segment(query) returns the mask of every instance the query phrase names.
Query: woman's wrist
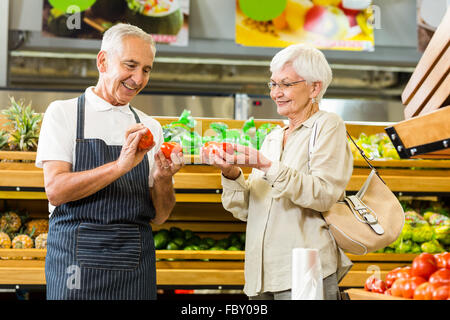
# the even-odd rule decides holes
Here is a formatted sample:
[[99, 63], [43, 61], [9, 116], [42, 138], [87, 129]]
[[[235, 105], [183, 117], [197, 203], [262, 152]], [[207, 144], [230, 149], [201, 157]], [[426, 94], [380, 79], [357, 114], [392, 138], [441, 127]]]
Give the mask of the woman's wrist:
[[230, 180], [235, 180], [240, 176], [241, 172], [239, 168], [239, 167], [234, 166], [228, 170], [222, 170], [222, 175], [226, 178]]
[[272, 162], [270, 160], [266, 159], [264, 161], [260, 162], [257, 169], [258, 169], [264, 172], [265, 173], [267, 173], [270, 168], [272, 164]]

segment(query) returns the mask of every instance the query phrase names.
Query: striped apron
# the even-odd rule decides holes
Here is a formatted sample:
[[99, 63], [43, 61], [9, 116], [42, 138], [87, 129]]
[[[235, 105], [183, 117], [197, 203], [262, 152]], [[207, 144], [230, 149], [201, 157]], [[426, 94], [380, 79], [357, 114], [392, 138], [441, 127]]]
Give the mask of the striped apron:
[[[83, 199], [66, 203], [55, 208], [50, 218], [45, 269], [47, 288], [47, 299], [92, 299], [101, 300], [114, 299], [156, 299], [156, 280], [155, 251], [150, 221], [156, 214], [151, 198], [149, 186], [149, 162], [146, 154], [143, 160], [130, 171], [106, 187]], [[118, 159], [123, 146], [107, 145], [102, 139], [84, 139], [84, 94], [78, 98], [77, 123], [77, 134], [74, 171], [83, 171], [95, 168]], [[137, 122], [141, 120], [130, 106]]]

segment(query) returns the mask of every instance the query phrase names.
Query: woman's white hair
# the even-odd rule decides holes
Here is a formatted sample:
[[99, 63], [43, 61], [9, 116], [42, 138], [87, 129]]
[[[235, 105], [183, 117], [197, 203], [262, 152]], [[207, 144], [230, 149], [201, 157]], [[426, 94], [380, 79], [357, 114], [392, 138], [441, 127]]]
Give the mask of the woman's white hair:
[[101, 46], [101, 50], [104, 51], [109, 52], [117, 50], [121, 48], [123, 38], [128, 37], [137, 37], [149, 43], [151, 46], [153, 54], [154, 56], [156, 53], [156, 46], [154, 41], [151, 35], [147, 33], [140, 28], [136, 26], [128, 24], [120, 23], [110, 28], [104, 33]]
[[316, 98], [317, 103], [321, 100], [332, 79], [332, 71], [323, 53], [319, 50], [313, 47], [303, 44], [295, 44], [287, 47], [277, 53], [273, 58], [270, 65], [270, 71], [273, 73], [281, 70], [285, 65], [290, 63], [298, 75], [304, 79], [310, 84], [314, 82], [321, 82], [322, 86], [321, 90]]

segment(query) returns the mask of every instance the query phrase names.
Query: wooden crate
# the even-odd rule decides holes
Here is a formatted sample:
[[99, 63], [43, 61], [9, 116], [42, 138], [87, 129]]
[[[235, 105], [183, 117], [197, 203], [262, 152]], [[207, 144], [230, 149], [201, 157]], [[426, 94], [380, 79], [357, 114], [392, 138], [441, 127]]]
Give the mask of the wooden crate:
[[[435, 32], [401, 95], [402, 101], [405, 106], [405, 119], [424, 114], [441, 107], [448, 98], [450, 93], [448, 89], [448, 75], [450, 68], [450, 9], [448, 9], [440, 24]], [[428, 102], [434, 97], [434, 102], [430, 104]]]
[[386, 132], [396, 148], [401, 158], [418, 158], [441, 159], [450, 159], [450, 105], [432, 112], [400, 122], [391, 127], [386, 128]]

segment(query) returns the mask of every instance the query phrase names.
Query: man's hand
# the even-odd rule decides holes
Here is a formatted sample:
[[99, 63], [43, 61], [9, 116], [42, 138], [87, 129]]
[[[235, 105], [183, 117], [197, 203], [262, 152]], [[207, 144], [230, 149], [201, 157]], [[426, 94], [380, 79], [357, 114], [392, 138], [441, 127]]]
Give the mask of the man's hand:
[[120, 155], [116, 163], [117, 167], [122, 175], [128, 172], [132, 169], [142, 161], [146, 153], [150, 151], [155, 145], [155, 143], [145, 149], [138, 149], [139, 142], [142, 137], [146, 132], [146, 127], [141, 123], [139, 123], [134, 125], [127, 129], [125, 136], [125, 143], [122, 148]]
[[177, 154], [175, 153], [171, 153], [171, 158], [169, 159], [166, 158], [161, 150], [159, 150], [154, 157], [156, 165], [155, 169], [153, 173], [153, 177], [155, 181], [160, 180], [169, 179], [185, 165], [184, 160], [183, 153], [181, 152]]
[[173, 185], [172, 176], [184, 166], [184, 158], [182, 152], [178, 153], [171, 153], [171, 159], [166, 159], [162, 151], [160, 149], [154, 156], [156, 165], [153, 172], [154, 184], [151, 189], [152, 199], [155, 209], [156, 214], [154, 219], [151, 222], [155, 224], [162, 224], [168, 219], [175, 205], [176, 201]]

